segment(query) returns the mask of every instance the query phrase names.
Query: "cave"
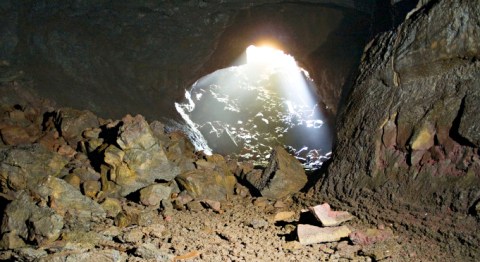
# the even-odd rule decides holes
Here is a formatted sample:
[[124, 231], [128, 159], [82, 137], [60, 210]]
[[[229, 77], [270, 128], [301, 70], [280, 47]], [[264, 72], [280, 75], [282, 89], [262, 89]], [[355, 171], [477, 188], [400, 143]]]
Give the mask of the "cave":
[[476, 0], [299, 0], [220, 1], [212, 0], [166, 1], [92, 1], [0, 0], [0, 261], [424, 261], [480, 261], [480, 65], [480, 6]]

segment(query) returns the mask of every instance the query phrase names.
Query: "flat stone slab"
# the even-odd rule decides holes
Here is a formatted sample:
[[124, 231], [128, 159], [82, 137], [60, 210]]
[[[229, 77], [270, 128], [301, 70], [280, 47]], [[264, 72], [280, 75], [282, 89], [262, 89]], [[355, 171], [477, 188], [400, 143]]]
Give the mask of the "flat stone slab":
[[329, 227], [333, 226], [337, 226], [344, 222], [348, 221], [354, 218], [355, 217], [348, 212], [346, 211], [333, 211], [328, 203], [323, 203], [325, 204], [315, 206], [313, 207], [309, 207], [310, 212], [312, 212], [317, 219], [317, 220], [321, 222], [323, 226]]
[[297, 230], [298, 238], [300, 243], [303, 245], [308, 245], [318, 243], [332, 242], [339, 241], [340, 239], [348, 237], [351, 231], [347, 226], [331, 227], [325, 227], [325, 228], [304, 224], [299, 224]]

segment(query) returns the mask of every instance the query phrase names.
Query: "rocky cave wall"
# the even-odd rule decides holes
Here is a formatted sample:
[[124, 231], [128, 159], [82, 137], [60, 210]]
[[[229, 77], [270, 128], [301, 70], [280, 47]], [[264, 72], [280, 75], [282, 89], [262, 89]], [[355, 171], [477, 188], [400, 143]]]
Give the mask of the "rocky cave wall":
[[451, 243], [462, 243], [463, 247], [449, 252], [478, 255], [479, 238], [478, 221], [480, 193], [480, 112], [478, 106], [480, 102], [480, 43], [480, 25], [478, 0], [464, 1], [429, 1], [394, 30], [381, 34], [369, 43], [362, 58], [359, 75], [338, 120], [337, 137], [333, 159], [325, 179], [317, 184], [317, 199], [327, 196], [336, 199], [339, 206], [347, 206], [370, 220], [388, 221], [400, 228], [404, 228]]
[[[91, 110], [101, 116], [118, 118], [128, 113], [140, 113], [151, 119], [176, 117], [173, 101], [182, 99], [184, 89], [201, 77], [218, 69], [229, 66], [245, 49], [252, 42], [264, 37], [273, 37], [290, 53], [297, 57], [326, 88], [319, 92], [334, 112], [344, 80], [359, 57], [370, 28], [369, 20], [375, 6], [375, 1], [335, 1], [317, 0], [289, 2], [271, 0], [256, 1], [181, 1], [158, 3], [154, 1], [70, 1], [62, 2], [40, 1], [3, 1], [0, 7], [3, 22], [0, 58], [6, 63], [19, 65], [26, 75], [33, 78], [40, 95], [56, 101], [59, 105]], [[17, 70], [8, 76], [15, 77], [19, 75]], [[328, 62], [333, 56], [336, 62]]]

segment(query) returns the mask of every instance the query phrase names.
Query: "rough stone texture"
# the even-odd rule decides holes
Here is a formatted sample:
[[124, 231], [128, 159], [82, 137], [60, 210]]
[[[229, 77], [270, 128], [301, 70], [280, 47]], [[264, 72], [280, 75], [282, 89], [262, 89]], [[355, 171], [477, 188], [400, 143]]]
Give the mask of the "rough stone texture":
[[71, 227], [77, 228], [81, 228], [88, 230], [92, 222], [98, 222], [106, 217], [106, 213], [98, 203], [83, 195], [75, 188], [63, 180], [49, 175], [42, 180], [35, 190], [36, 193], [46, 201], [49, 201], [51, 208], [58, 214], [62, 216], [67, 216], [66, 221]]
[[264, 197], [276, 199], [282, 198], [299, 191], [304, 187], [307, 182], [307, 177], [301, 163], [295, 158], [287, 153], [281, 146], [277, 146], [272, 151], [268, 166], [260, 177], [256, 178], [251, 178], [249, 182], [253, 184], [260, 192]]
[[349, 228], [345, 226], [333, 227], [329, 227], [323, 228], [311, 225], [303, 224], [299, 224], [297, 230], [298, 237], [300, 243], [304, 245], [308, 245], [318, 243], [331, 242], [338, 241], [343, 238], [347, 237], [351, 232]]
[[120, 127], [118, 137], [116, 141], [120, 148], [114, 145], [108, 146], [104, 153], [105, 157], [105, 162], [111, 167], [110, 174], [115, 174], [110, 178], [117, 184], [121, 186], [120, 194], [124, 196], [139, 189], [151, 184], [156, 180], [162, 180], [171, 181], [179, 172], [179, 168], [170, 163], [162, 146], [159, 145], [150, 127], [144, 117], [140, 115], [134, 117], [127, 115], [122, 120], [123, 124]]
[[140, 190], [140, 202], [145, 205], [148, 206], [159, 206], [162, 199], [169, 199], [172, 189], [168, 185], [156, 184], [155, 185], [151, 185], [144, 188]]
[[[476, 41], [480, 36], [479, 6], [477, 0], [463, 1], [430, 1], [414, 13], [394, 31], [389, 31], [373, 39], [364, 53], [359, 75], [337, 122], [337, 138], [333, 158], [326, 177], [317, 184], [318, 198], [329, 198], [341, 207], [345, 207], [366, 218], [374, 220], [383, 219], [397, 223], [398, 230], [404, 225], [414, 232], [431, 235], [448, 244], [455, 256], [479, 259], [480, 252], [479, 226], [469, 211], [478, 200], [480, 193], [478, 134], [478, 100], [480, 72], [480, 42]], [[342, 203], [334, 199], [341, 199]]]
[[185, 190], [195, 198], [200, 199], [225, 200], [229, 195], [233, 195], [234, 186], [236, 181], [235, 177], [232, 175], [225, 176], [225, 175], [217, 171], [211, 171], [203, 170], [195, 169], [197, 170], [188, 171], [177, 176], [176, 180], [180, 187]]
[[97, 117], [91, 112], [86, 110], [82, 111], [70, 108], [61, 108], [56, 112], [55, 123], [60, 135], [73, 147], [76, 148], [78, 142], [80, 141], [82, 132], [87, 129], [94, 127], [98, 127], [99, 123]]
[[[104, 116], [119, 117], [127, 113], [141, 113], [151, 119], [173, 114], [173, 99], [181, 98], [184, 89], [201, 77], [220, 68], [226, 67], [237, 59], [249, 44], [262, 38], [275, 38], [287, 50], [313, 69], [318, 67], [310, 61], [320, 57], [324, 65], [329, 63], [328, 51], [334, 50], [343, 59], [337, 59], [337, 68], [346, 73], [352, 69], [352, 63], [359, 55], [366, 35], [357, 34], [361, 30], [368, 35], [369, 27], [368, 20], [375, 6], [375, 1], [345, 0], [307, 0], [297, 1], [293, 4], [278, 0], [246, 1], [140, 2], [131, 0], [120, 3], [105, 1], [84, 1], [80, 3], [60, 2], [21, 2], [8, 0], [0, 5], [1, 22], [0, 33], [0, 59], [19, 60], [27, 64], [27, 74], [33, 74], [42, 95], [76, 108], [87, 109]], [[346, 76], [333, 70], [326, 73], [318, 72], [318, 79], [332, 78], [338, 90]], [[340, 42], [361, 38], [355, 49], [350, 43], [339, 50], [335, 48]], [[341, 91], [336, 91], [330, 102], [334, 108]], [[355, 30], [348, 31], [349, 25], [360, 26]], [[339, 13], [345, 14], [340, 25]]]
[[[24, 240], [33, 241], [37, 244], [43, 244], [55, 241], [60, 235], [61, 230], [64, 225], [63, 217], [57, 214], [50, 207], [40, 207], [36, 205], [34, 201], [25, 191], [20, 191], [18, 198], [13, 201], [5, 208], [2, 220], [1, 233], [2, 235], [1, 248], [5, 249], [16, 248], [22, 246], [22, 241], [18, 239], [17, 235]], [[12, 240], [12, 237], [16, 239], [18, 240]]]
[[19, 190], [36, 186], [41, 179], [49, 175], [55, 176], [60, 174], [61, 171], [67, 163], [67, 159], [57, 154], [51, 152], [47, 150], [39, 144], [35, 144], [31, 145], [27, 145], [2, 149], [0, 151], [0, 179], [6, 183], [2, 183], [2, 192], [7, 192], [10, 190]]

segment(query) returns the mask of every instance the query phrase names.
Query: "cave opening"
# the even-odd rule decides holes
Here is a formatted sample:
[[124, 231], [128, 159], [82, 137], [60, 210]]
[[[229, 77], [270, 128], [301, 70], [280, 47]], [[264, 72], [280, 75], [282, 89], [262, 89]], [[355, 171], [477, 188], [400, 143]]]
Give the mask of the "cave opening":
[[332, 145], [332, 133], [330, 124], [332, 120], [320, 98], [316, 93], [316, 85], [306, 70], [299, 66], [294, 57], [268, 43], [248, 46], [236, 65], [218, 70], [197, 80], [185, 94], [185, 102], [175, 104], [177, 110], [191, 128], [205, 139], [207, 143], [196, 143], [199, 150], [233, 156], [242, 160], [254, 160], [259, 164], [266, 163], [273, 147], [280, 145], [285, 147], [309, 168], [317, 168], [330, 157]]

